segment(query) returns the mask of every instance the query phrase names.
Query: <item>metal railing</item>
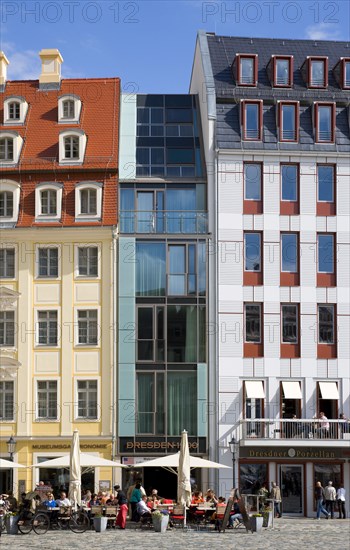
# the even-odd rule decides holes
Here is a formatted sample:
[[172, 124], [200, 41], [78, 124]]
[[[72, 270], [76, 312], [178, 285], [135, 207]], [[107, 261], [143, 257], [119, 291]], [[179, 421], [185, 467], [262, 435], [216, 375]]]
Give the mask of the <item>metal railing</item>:
[[171, 211], [120, 211], [119, 224], [120, 233], [165, 234], [203, 234], [208, 232], [208, 221], [207, 212], [201, 211]]
[[263, 418], [261, 419], [246, 419], [240, 421], [240, 439], [290, 439], [327, 440], [350, 440], [350, 422], [339, 420], [331, 420], [323, 421], [319, 419], [273, 419]]

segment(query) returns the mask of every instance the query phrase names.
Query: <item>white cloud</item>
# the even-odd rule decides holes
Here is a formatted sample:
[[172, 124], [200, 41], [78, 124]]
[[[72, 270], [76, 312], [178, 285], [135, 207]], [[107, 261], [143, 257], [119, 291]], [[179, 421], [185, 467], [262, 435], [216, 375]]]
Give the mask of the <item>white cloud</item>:
[[[17, 51], [15, 45], [11, 42], [2, 42], [1, 47], [9, 60], [10, 64], [8, 67], [8, 80], [38, 80], [41, 72], [41, 62], [38, 51], [30, 50], [25, 50], [21, 52]], [[84, 74], [73, 69], [69, 66], [63, 63], [62, 68], [62, 78], [84, 78]]]
[[306, 28], [306, 38], [314, 40], [338, 40], [341, 36], [340, 30], [336, 25], [329, 23], [325, 23], [321, 22], [321, 23], [310, 26]]

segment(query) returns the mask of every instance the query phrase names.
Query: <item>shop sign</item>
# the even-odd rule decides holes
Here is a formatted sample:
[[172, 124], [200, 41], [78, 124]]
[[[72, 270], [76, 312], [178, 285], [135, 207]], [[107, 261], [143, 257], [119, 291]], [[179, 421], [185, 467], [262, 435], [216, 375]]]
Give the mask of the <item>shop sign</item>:
[[[121, 453], [143, 453], [147, 452], [164, 454], [165, 453], [174, 453], [180, 450], [181, 438], [128, 438], [124, 438], [119, 438], [119, 449]], [[189, 448], [192, 454], [199, 453], [206, 453], [206, 438], [188, 438], [188, 439], [189, 444]]]
[[[69, 444], [33, 444], [32, 447], [33, 450], [70, 450], [71, 446], [70, 442]], [[86, 449], [105, 449], [107, 448], [107, 444], [80, 444], [80, 448], [81, 450]]]
[[252, 448], [242, 447], [240, 450], [240, 458], [265, 459], [297, 459], [301, 460], [314, 459], [335, 459], [344, 458], [341, 447], [340, 449], [332, 448], [333, 449], [304, 447], [276, 448], [271, 449], [263, 448], [260, 449], [256, 448]]

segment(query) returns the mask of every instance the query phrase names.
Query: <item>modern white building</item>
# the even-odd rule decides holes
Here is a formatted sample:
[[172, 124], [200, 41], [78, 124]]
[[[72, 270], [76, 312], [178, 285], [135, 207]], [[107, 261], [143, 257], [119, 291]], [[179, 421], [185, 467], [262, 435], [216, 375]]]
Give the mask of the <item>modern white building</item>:
[[[256, 493], [264, 482], [278, 481], [282, 489], [284, 514], [312, 516], [314, 512], [313, 490], [316, 481], [332, 480], [336, 488], [342, 481], [350, 494], [350, 425], [339, 419], [341, 414], [350, 415], [350, 318], [349, 295], [350, 242], [349, 233], [350, 196], [349, 133], [350, 73], [349, 51], [346, 43], [272, 39], [253, 39], [217, 36], [211, 33], [198, 32], [190, 90], [199, 95], [208, 179], [209, 232], [213, 235], [213, 247], [209, 262], [210, 297], [209, 322], [212, 328], [209, 339], [210, 361], [218, 366], [211, 382], [211, 398], [217, 404], [209, 429], [210, 458], [232, 464], [229, 443], [233, 436], [237, 442], [234, 478], [244, 493]], [[233, 478], [224, 470], [219, 475], [219, 494], [229, 490]]]

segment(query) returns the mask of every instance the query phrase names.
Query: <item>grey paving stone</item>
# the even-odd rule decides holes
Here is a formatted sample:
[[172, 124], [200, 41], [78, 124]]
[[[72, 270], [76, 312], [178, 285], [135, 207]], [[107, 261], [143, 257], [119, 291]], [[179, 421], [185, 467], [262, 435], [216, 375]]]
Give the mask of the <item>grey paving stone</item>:
[[297, 550], [301, 548], [309, 550], [314, 550], [327, 546], [334, 550], [347, 550], [350, 546], [350, 520], [329, 520], [297, 519], [283, 518], [275, 521], [275, 529], [265, 529], [260, 533], [247, 534], [244, 530], [235, 531], [229, 530], [224, 533], [196, 531], [183, 531], [179, 529], [168, 531], [163, 534], [144, 529], [109, 530], [104, 533], [98, 533], [91, 531], [81, 534], [76, 534], [64, 531], [50, 531], [46, 534], [38, 536], [34, 534], [12, 536], [4, 534], [0, 540], [0, 547], [13, 550], [48, 550], [54, 548], [58, 550], [85, 550], [90, 547], [96, 550], [102, 550], [119, 547], [125, 550], [135, 550], [135, 548], [155, 548], [159, 550], [217, 550], [233, 548], [248, 550]]

